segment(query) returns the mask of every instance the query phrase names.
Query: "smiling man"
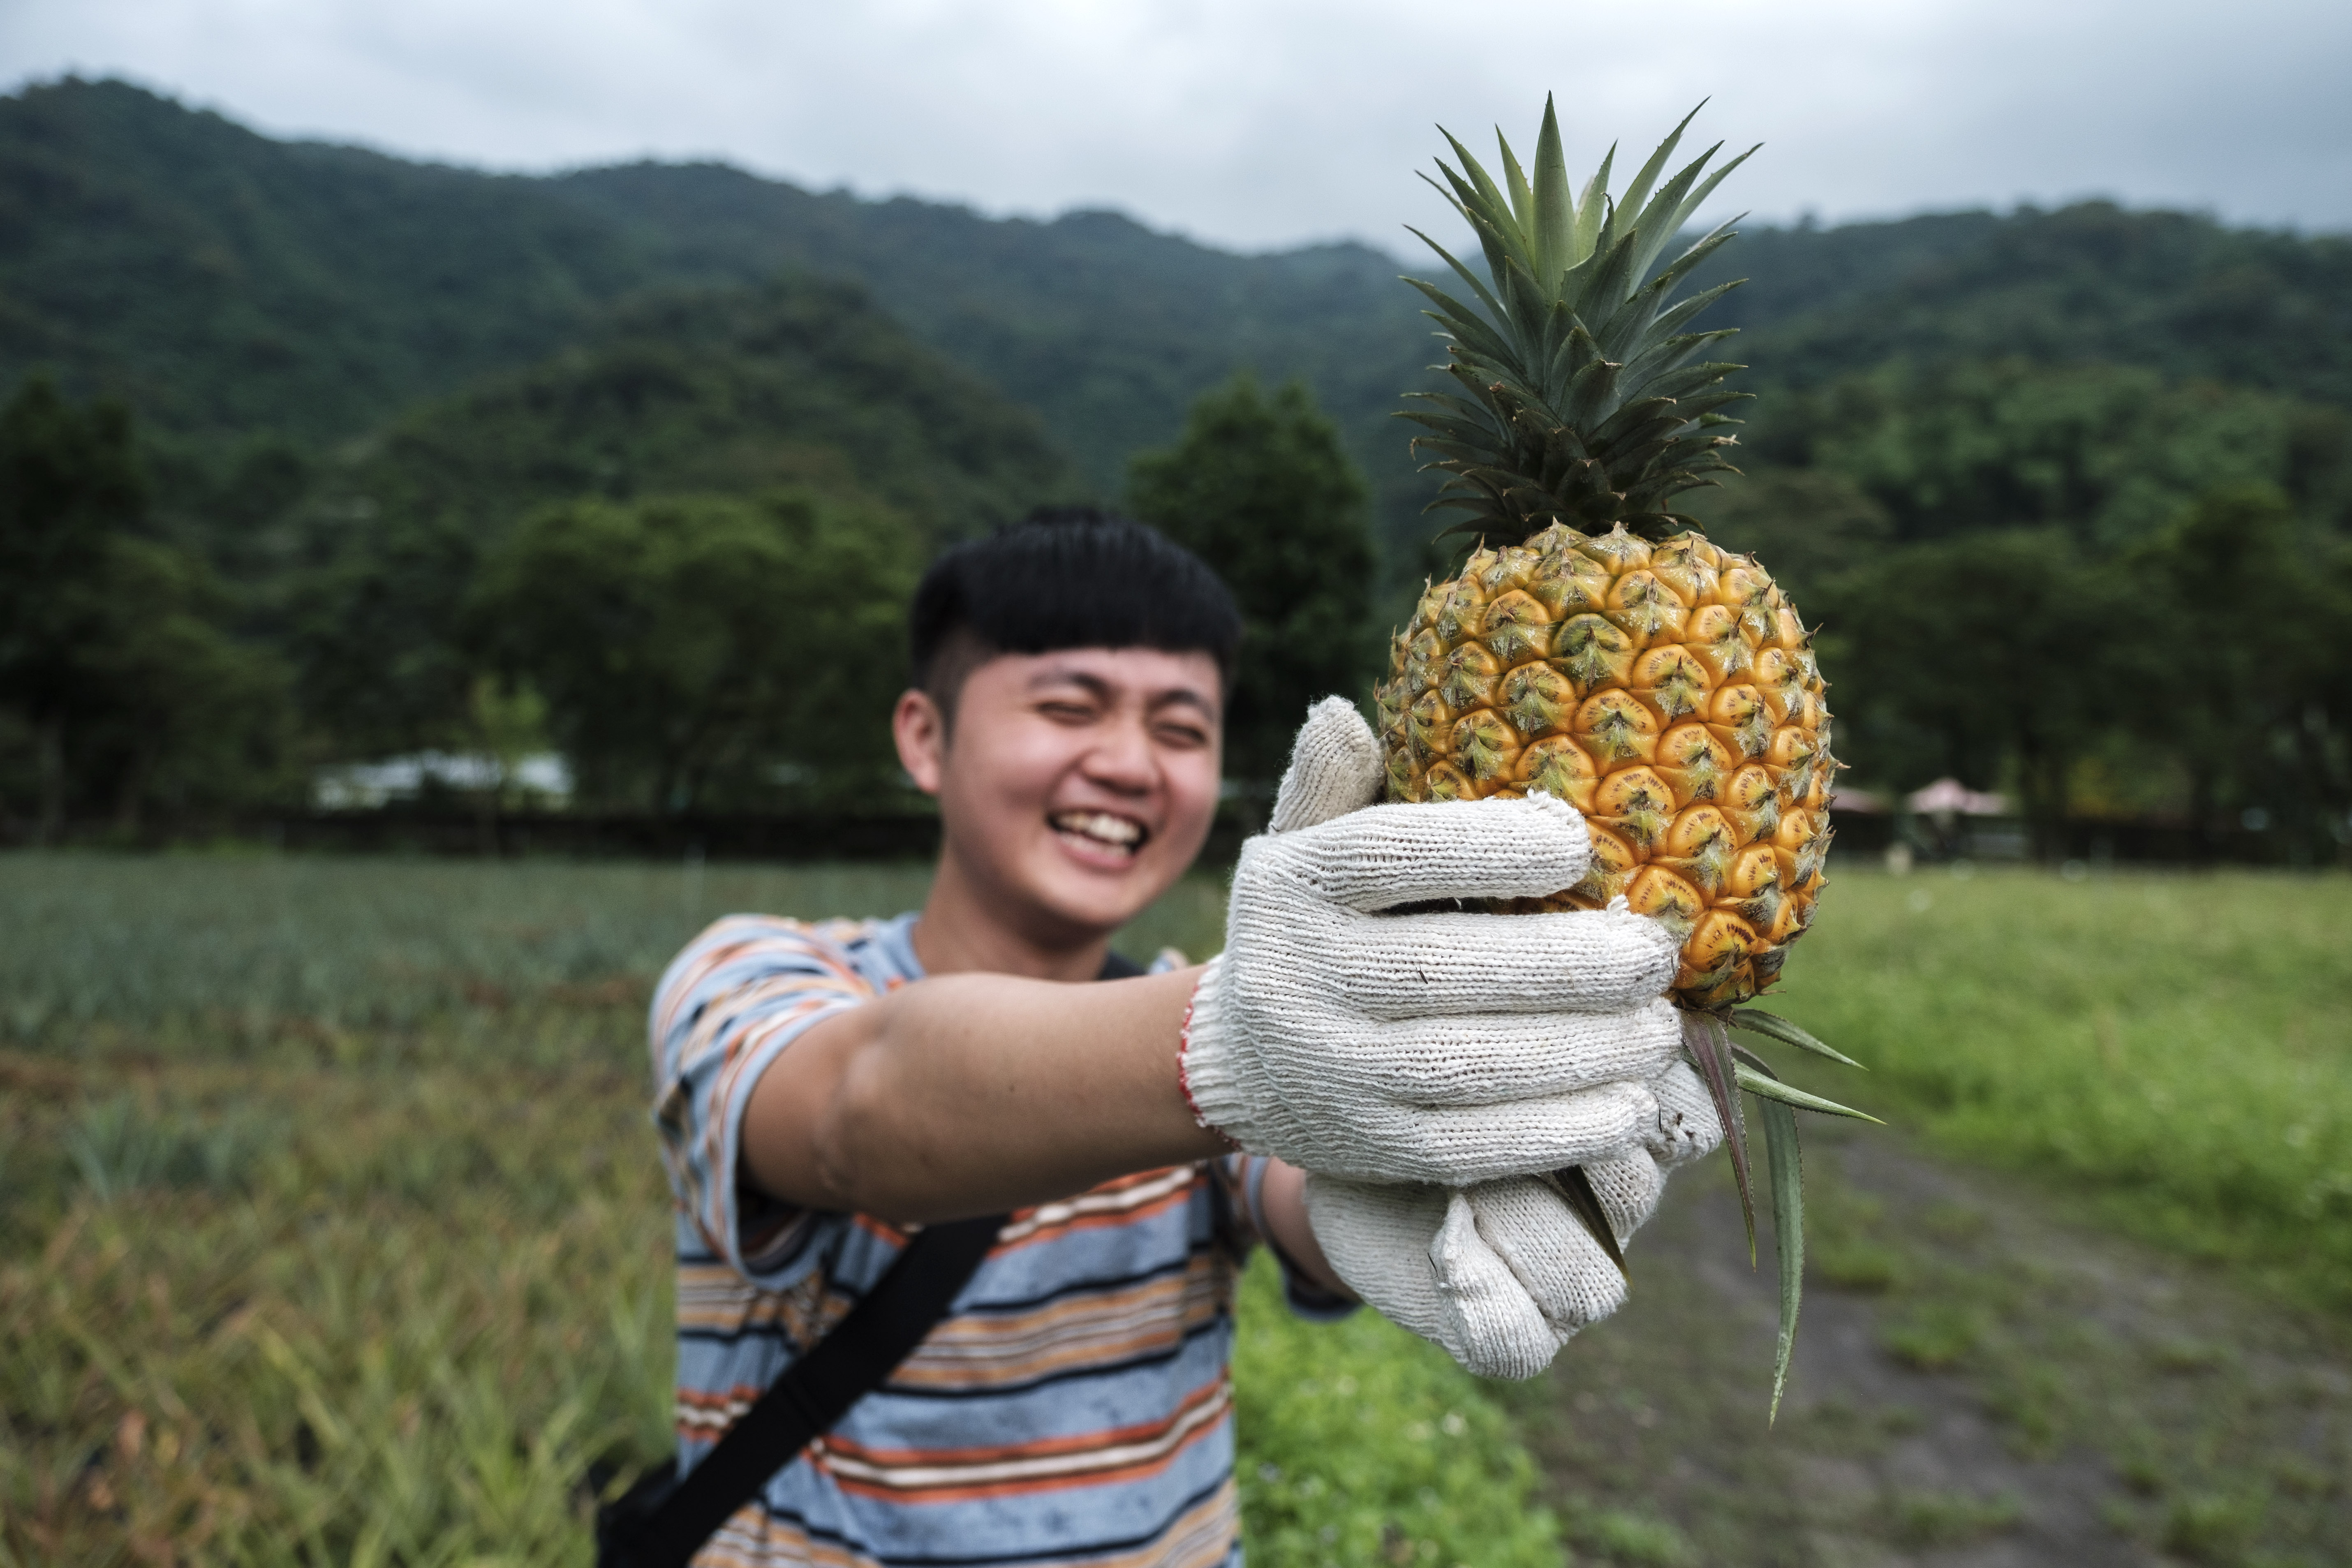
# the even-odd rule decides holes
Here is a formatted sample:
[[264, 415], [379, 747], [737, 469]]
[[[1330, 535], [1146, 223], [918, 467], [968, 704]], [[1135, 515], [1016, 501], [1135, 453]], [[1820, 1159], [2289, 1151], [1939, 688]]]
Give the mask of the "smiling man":
[[1226, 1367], [1235, 1269], [1254, 1244], [1271, 1244], [1299, 1312], [1344, 1313], [1359, 1295], [1480, 1371], [1526, 1376], [1623, 1295], [1614, 1267], [1539, 1173], [1583, 1164], [1621, 1237], [1646, 1217], [1667, 1167], [1712, 1144], [1706, 1094], [1675, 1062], [1672, 938], [1622, 910], [1559, 917], [1379, 912], [1391, 905], [1535, 893], [1580, 876], [1590, 844], [1578, 815], [1550, 800], [1378, 807], [1379, 753], [1360, 716], [1334, 699], [1310, 717], [1274, 816], [1236, 870], [1226, 952], [1209, 964], [1147, 973], [1110, 954], [1110, 937], [1188, 868], [1209, 832], [1220, 784], [1220, 722], [1241, 632], [1232, 598], [1205, 564], [1139, 523], [1066, 509], [948, 552], [923, 579], [910, 615], [914, 679], [893, 715], [905, 769], [940, 805], [944, 846], [924, 909], [881, 921], [728, 917], [681, 952], [659, 984], [651, 1016], [657, 1118], [677, 1202], [680, 1462], [688, 1468], [879, 1279], [923, 1224], [1007, 1213], [979, 1268], [915, 1352], [719, 1528], [699, 1561], [733, 1563], [1205, 1565], [1240, 1563]]

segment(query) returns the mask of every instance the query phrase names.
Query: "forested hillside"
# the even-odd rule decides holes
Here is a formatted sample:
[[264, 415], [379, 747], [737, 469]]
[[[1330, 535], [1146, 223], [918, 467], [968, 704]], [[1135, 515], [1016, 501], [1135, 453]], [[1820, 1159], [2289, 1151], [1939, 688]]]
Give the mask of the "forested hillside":
[[[529, 517], [553, 510], [614, 548], [776, 552], [804, 534], [836, 543], [863, 527], [933, 543], [1051, 499], [1159, 501], [1129, 485], [1139, 455], [1170, 448], [1203, 397], [1250, 372], [1310, 429], [1325, 416], [1365, 480], [1380, 574], [1364, 647], [1442, 554], [1395, 407], [1442, 352], [1397, 272], [1442, 273], [1401, 231], [1443, 209], [1400, 212], [1399, 258], [1359, 244], [1233, 256], [1101, 211], [1001, 221], [953, 205], [813, 193], [719, 164], [634, 164], [541, 178], [493, 175], [263, 136], [122, 83], [63, 80], [0, 99], [0, 393], [47, 372], [64, 395], [25, 402], [1, 461], [34, 472], [86, 447], [95, 485], [137, 451], [139, 505], [105, 511], [130, 542], [85, 555], [219, 644], [207, 658], [291, 706], [246, 732], [296, 737], [278, 754], [318, 760], [480, 738], [495, 639], [481, 629], [477, 579]], [[2307, 840], [2352, 830], [2352, 696], [2327, 661], [2232, 641], [2230, 656], [2274, 670], [2189, 746], [2147, 677], [2165, 616], [2252, 616], [2283, 582], [2312, 626], [2352, 607], [2352, 243], [2088, 203], [2054, 211], [1948, 214], [1832, 228], [1751, 226], [1697, 280], [1747, 279], [1697, 324], [1744, 329], [1717, 352], [1745, 363], [1739, 478], [1688, 504], [1726, 543], [1761, 550], [1827, 628], [1845, 752], [1864, 783], [1906, 786], [1943, 773], [2021, 790], [2037, 812], [2222, 808], [2292, 795]], [[41, 793], [46, 816], [110, 799], [126, 818], [170, 770], [121, 738], [155, 732], [115, 714], [113, 761], [76, 786], [66, 721], [0, 691], [0, 804]], [[2021, 625], [2013, 605], [2053, 594], [2076, 641], [2016, 660], [2003, 685], [1969, 660]], [[2000, 602], [1982, 623], [1935, 584], [1967, 580]], [[2191, 584], [2236, 583], [2233, 608], [2207, 611]], [[1917, 606], [1900, 625], [1874, 617], [1897, 594]], [[79, 702], [127, 676], [85, 672]]]
[[[1357, 245], [1239, 257], [1153, 232], [1115, 213], [1075, 213], [1051, 222], [989, 219], [959, 206], [812, 193], [720, 165], [635, 164], [537, 180], [420, 165], [352, 149], [275, 142], [121, 83], [63, 81], [0, 100], [0, 383], [47, 363], [73, 389], [116, 392], [157, 432], [207, 440], [269, 432], [313, 444], [380, 427], [412, 402], [554, 353], [622, 297], [650, 287], [755, 283], [786, 268], [856, 279], [915, 335], [1033, 409], [1099, 492], [1115, 493], [1128, 455], [1171, 438], [1192, 399], [1244, 366], [1270, 382], [1304, 377], [1373, 482], [1379, 527], [1393, 555], [1417, 556], [1425, 489], [1388, 414], [1436, 353], [1400, 271], [1438, 268], [1399, 228], [1405, 262]], [[1709, 270], [1747, 279], [1708, 318], [1748, 330], [1735, 346], [1752, 390], [1817, 386], [1895, 359], [1923, 366], [2014, 358], [2042, 364], [2117, 363], [2352, 406], [2352, 242], [2225, 228], [2200, 217], [2084, 205], [2058, 211], [1946, 215], [1831, 229], [1750, 227]]]

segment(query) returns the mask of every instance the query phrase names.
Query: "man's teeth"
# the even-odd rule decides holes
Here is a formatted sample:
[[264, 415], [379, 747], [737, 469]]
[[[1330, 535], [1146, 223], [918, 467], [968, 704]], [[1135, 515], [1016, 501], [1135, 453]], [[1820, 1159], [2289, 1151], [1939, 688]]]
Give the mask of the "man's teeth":
[[1079, 835], [1112, 847], [1129, 848], [1138, 847], [1144, 837], [1143, 828], [1129, 820], [1106, 813], [1086, 812], [1055, 813], [1051, 824], [1059, 830]]

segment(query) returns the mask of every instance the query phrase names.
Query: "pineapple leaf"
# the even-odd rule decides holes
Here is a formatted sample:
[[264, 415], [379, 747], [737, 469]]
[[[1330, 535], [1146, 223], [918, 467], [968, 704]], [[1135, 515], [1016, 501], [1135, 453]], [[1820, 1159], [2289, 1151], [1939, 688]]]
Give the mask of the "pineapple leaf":
[[1733, 1062], [1733, 1069], [1739, 1087], [1761, 1099], [1771, 1100], [1792, 1107], [1885, 1125], [1880, 1119], [1839, 1104], [1787, 1084], [1767, 1071], [1759, 1072], [1744, 1062]]
[[1727, 1043], [1721, 1026], [1706, 1015], [1685, 1012], [1681, 1018], [1685, 1052], [1707, 1086], [1725, 1132], [1725, 1143], [1729, 1152], [1748, 1232], [1752, 1268], [1755, 1261], [1755, 1219], [1749, 1167]]
[[[1666, 223], [1658, 231], [1662, 237], [1679, 232], [1692, 215], [1707, 199], [1725, 178], [1761, 148], [1760, 142], [1736, 157], [1716, 171], [1678, 204]], [[1722, 145], [1718, 142], [1717, 149], [1710, 149], [1709, 157]]]
[[1678, 232], [1689, 211], [1688, 193], [1703, 173], [1705, 165], [1723, 145], [1719, 142], [1678, 172], [1659, 191], [1635, 221], [1646, 237], [1639, 248], [1638, 272], [1645, 276], [1655, 257]]
[[1533, 247], [1538, 265], [1535, 276], [1548, 293], [1574, 258], [1570, 254], [1576, 214], [1569, 184], [1555, 106], [1549, 94], [1538, 142], [1534, 170]]
[[1759, 1110], [1769, 1170], [1780, 1296], [1773, 1391], [1767, 1426], [1775, 1424], [1790, 1370], [1801, 1300], [1804, 1259], [1802, 1170], [1795, 1115], [1786, 1105], [1769, 1099], [1759, 1100]]
[[1408, 277], [1404, 280], [1439, 306], [1439, 310], [1423, 312], [1449, 329], [1449, 334], [1458, 341], [1466, 339], [1472, 349], [1507, 363], [1516, 358], [1508, 342], [1493, 328], [1434, 285]]
[[[1439, 256], [1471, 289], [1479, 300], [1496, 318], [1502, 319], [1503, 313], [1500, 305], [1484, 282], [1480, 279], [1449, 252], [1420, 230], [1408, 226], [1408, 229]], [[1426, 289], [1429, 286], [1415, 279], [1405, 279]]]
[[1530, 190], [1528, 179], [1502, 132], [1496, 127], [1496, 142], [1506, 177], [1505, 182], [1514, 215], [1524, 231], [1534, 232], [1537, 223], [1535, 200]]
[[1631, 1279], [1619, 1242], [1587, 1173], [1581, 1166], [1569, 1166], [1549, 1174], [1547, 1184], [1561, 1197], [1622, 1276]]
[[1477, 189], [1441, 161], [1437, 166], [1454, 190], [1449, 193], [1423, 174], [1421, 177], [1439, 191], [1478, 237], [1491, 273], [1498, 275], [1507, 260], [1508, 252], [1504, 236], [1496, 224], [1481, 215], [1482, 205]]
[[1864, 1065], [1830, 1047], [1797, 1025], [1779, 1016], [1752, 1007], [1742, 1007], [1731, 1012], [1727, 1021], [1730, 1026], [1788, 1045], [1862, 1070], [1868, 1070]]
[[1684, 132], [1708, 100], [1703, 100], [1661, 143], [1637, 174], [1633, 183], [1618, 198], [1619, 209], [1629, 214], [1632, 221], [1639, 223], [1645, 205], [1658, 175], [1675, 149]]
[[1587, 184], [1578, 202], [1570, 266], [1580, 264], [1593, 253], [1608, 202], [1607, 186], [1616, 148], [1613, 143], [1595, 173]]

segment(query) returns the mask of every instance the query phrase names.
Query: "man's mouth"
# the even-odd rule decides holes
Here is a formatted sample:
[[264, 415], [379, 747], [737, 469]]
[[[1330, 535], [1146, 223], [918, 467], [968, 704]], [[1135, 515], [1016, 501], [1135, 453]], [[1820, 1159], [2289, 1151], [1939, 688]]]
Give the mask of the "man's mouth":
[[1108, 850], [1132, 858], [1149, 837], [1149, 830], [1138, 821], [1106, 812], [1085, 810], [1068, 810], [1050, 814], [1048, 823], [1056, 832], [1081, 842], [1090, 847]]

